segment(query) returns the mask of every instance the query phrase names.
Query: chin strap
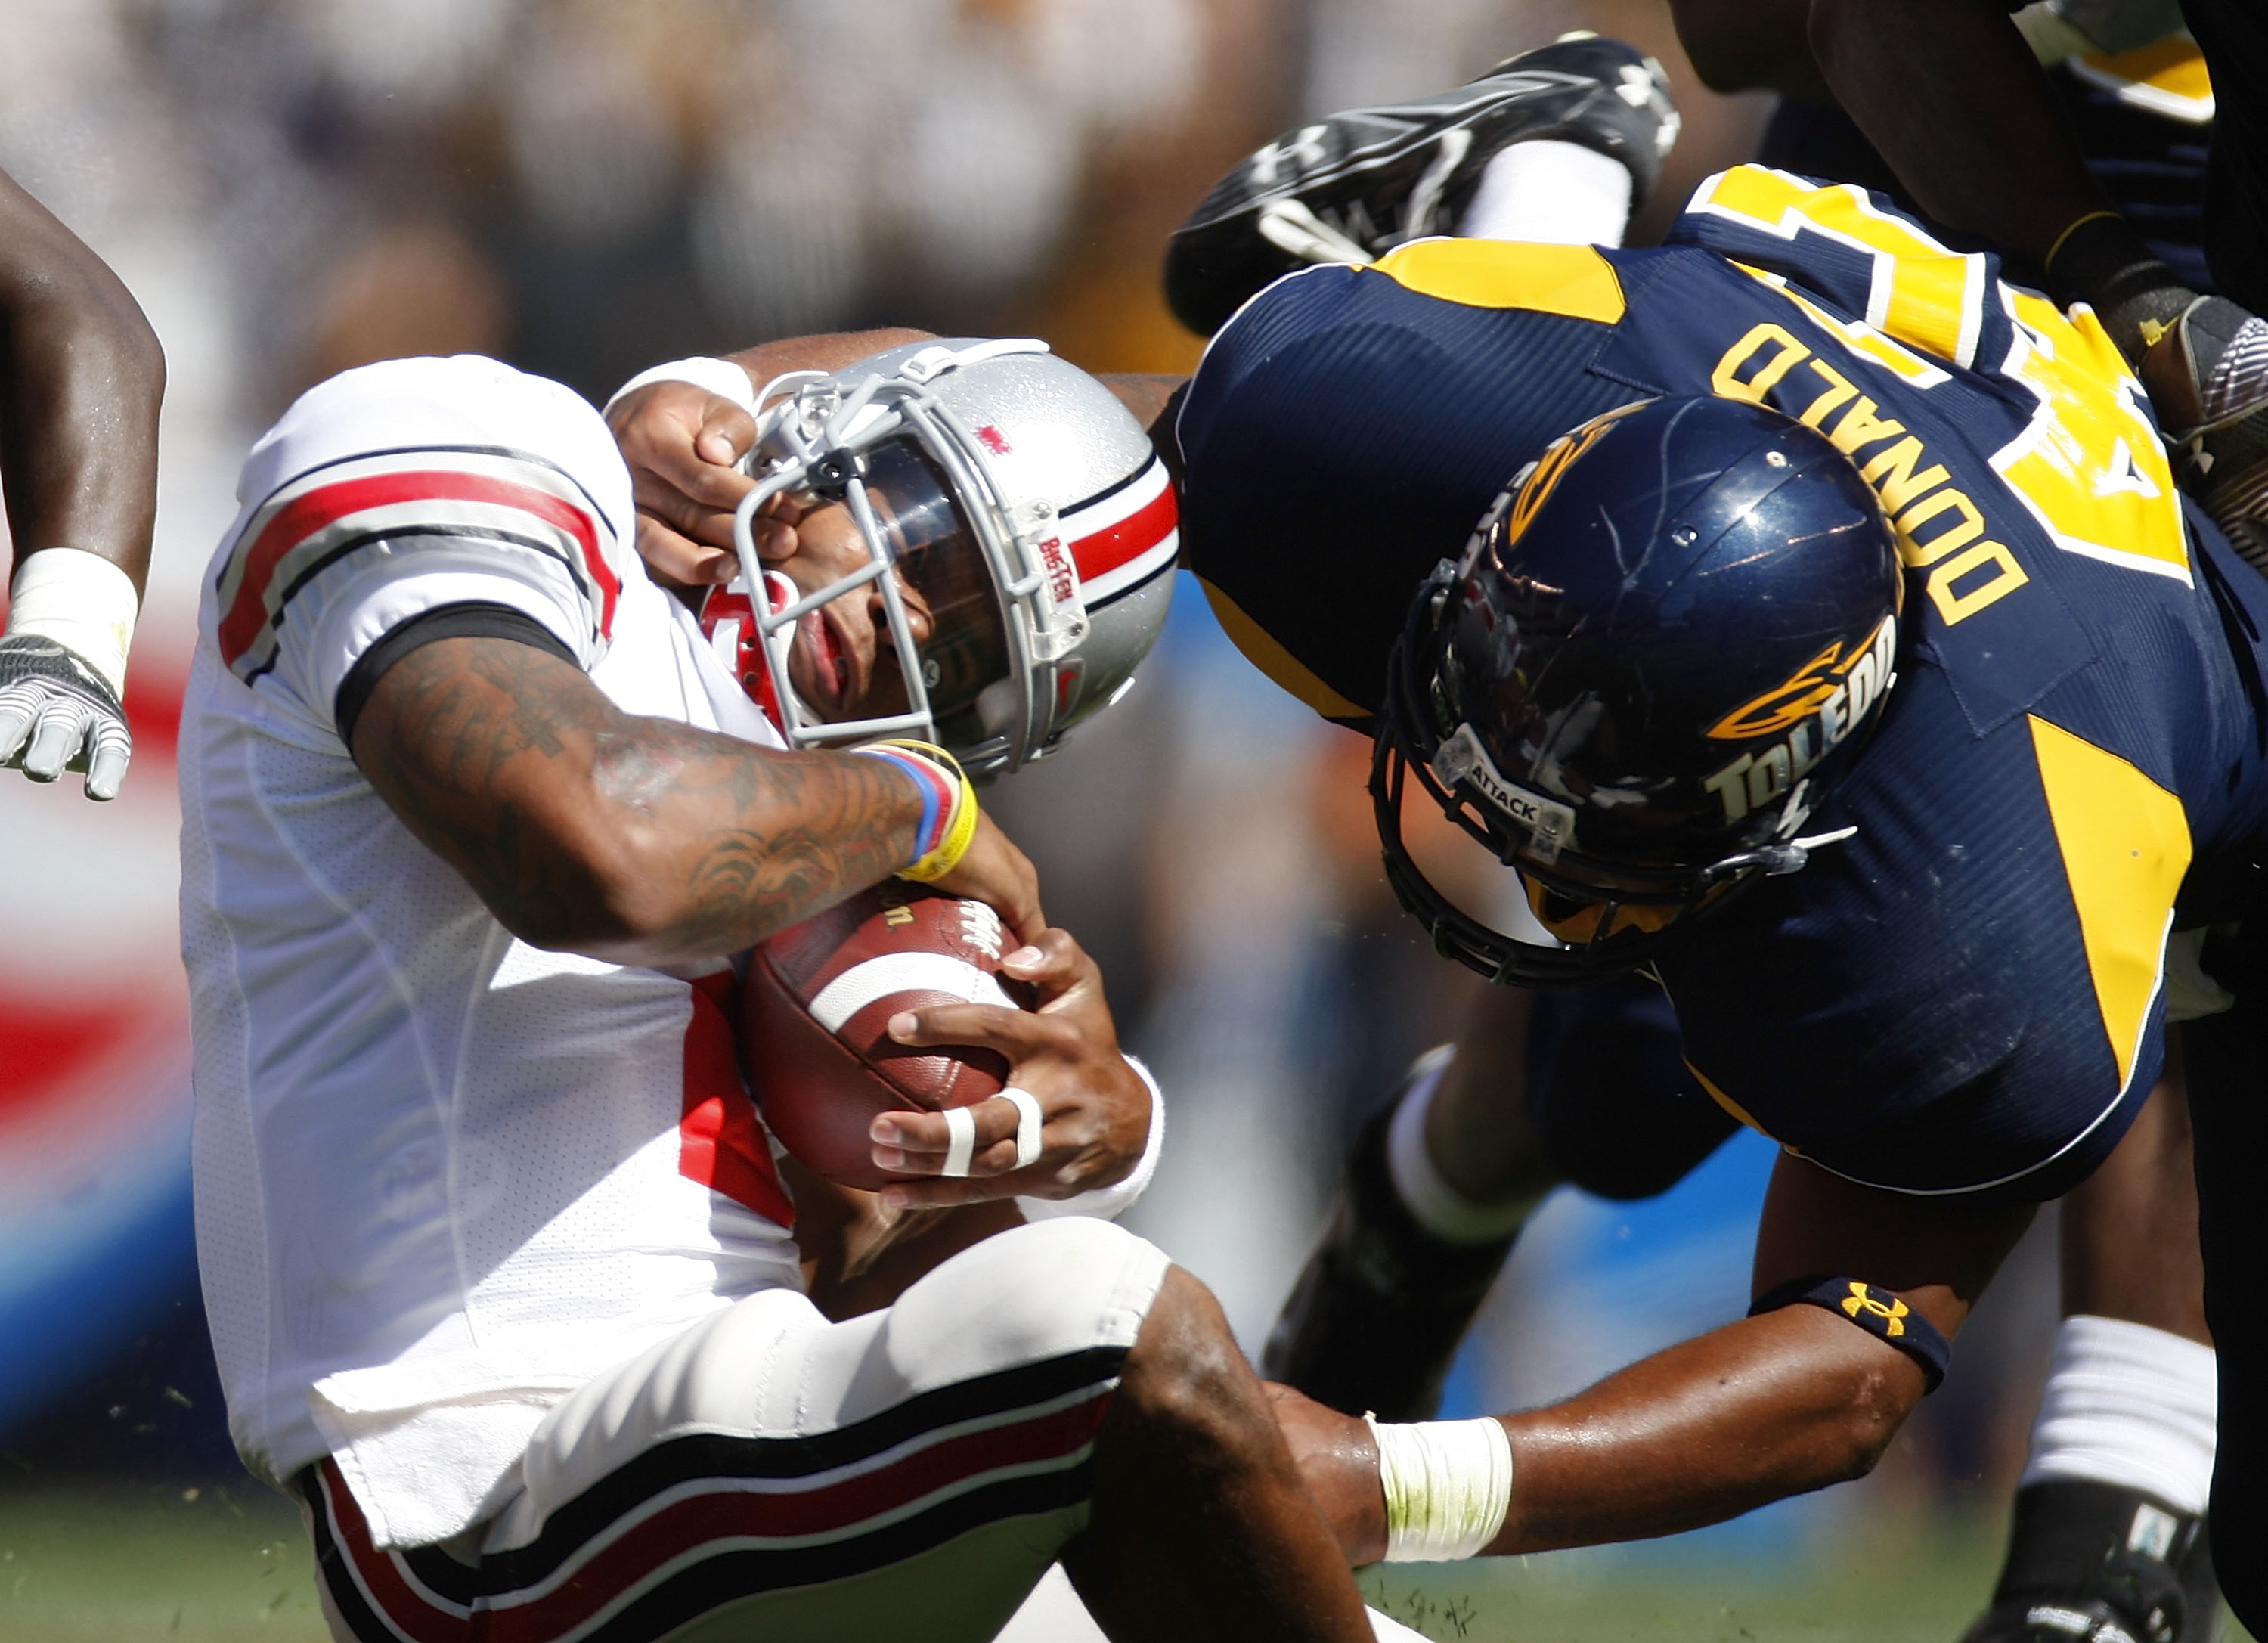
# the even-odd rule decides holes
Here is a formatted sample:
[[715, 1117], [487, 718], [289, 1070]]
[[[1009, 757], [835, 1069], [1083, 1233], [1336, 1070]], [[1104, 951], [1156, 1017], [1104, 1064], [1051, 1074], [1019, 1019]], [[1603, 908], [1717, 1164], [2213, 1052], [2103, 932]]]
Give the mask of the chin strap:
[[1808, 865], [1811, 853], [1816, 849], [1847, 839], [1859, 830], [1853, 824], [1836, 830], [1766, 845], [1725, 858], [1705, 869], [1706, 876], [1715, 880], [1733, 877], [1750, 869], [1760, 869], [1765, 876], [1783, 876], [1800, 871]]

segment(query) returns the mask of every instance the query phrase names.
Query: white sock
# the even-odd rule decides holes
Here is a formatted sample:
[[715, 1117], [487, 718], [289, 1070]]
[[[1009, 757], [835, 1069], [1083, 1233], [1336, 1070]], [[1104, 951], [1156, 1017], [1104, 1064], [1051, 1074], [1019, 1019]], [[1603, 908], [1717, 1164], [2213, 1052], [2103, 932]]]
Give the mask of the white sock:
[[1556, 244], [1621, 246], [1631, 209], [1632, 175], [1620, 162], [1580, 144], [1552, 140], [1514, 143], [1489, 159], [1477, 190], [1457, 225], [1458, 236]]
[[1477, 1203], [1444, 1181], [1427, 1152], [1424, 1134], [1426, 1112], [1454, 1055], [1454, 1046], [1444, 1045], [1430, 1052], [1413, 1066], [1412, 1077], [1390, 1120], [1388, 1141], [1388, 1172], [1398, 1198], [1425, 1231], [1446, 1242], [1475, 1245], [1503, 1238], [1519, 1230], [1535, 1206], [1533, 1198], [1504, 1205]]
[[2075, 1315], [2060, 1325], [2033, 1431], [2022, 1486], [2051, 1479], [2078, 1479], [2140, 1490], [2186, 1512], [2201, 1514], [2206, 1506], [2216, 1448], [2216, 1354], [2212, 1348], [2148, 1326], [2097, 1316]]

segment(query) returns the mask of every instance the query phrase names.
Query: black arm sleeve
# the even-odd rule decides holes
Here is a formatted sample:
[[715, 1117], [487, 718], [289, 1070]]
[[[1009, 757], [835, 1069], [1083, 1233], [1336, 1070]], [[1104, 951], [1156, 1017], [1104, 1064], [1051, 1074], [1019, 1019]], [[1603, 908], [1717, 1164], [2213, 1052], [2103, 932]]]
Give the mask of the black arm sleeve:
[[355, 723], [385, 672], [416, 648], [440, 639], [461, 637], [490, 637], [512, 640], [543, 650], [579, 668], [578, 658], [556, 636], [527, 615], [502, 604], [474, 601], [441, 606], [405, 621], [385, 634], [360, 657], [340, 684], [333, 708], [340, 739], [350, 747]]

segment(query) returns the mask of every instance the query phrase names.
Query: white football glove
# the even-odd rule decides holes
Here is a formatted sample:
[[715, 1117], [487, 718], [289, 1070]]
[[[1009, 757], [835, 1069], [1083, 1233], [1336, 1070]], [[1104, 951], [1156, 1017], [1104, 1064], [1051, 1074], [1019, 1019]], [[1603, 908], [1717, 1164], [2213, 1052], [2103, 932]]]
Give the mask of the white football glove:
[[33, 781], [53, 782], [67, 770], [85, 772], [85, 796], [97, 801], [116, 797], [131, 755], [131, 739], [121, 703], [107, 682], [76, 652], [53, 640], [29, 633], [0, 637], [0, 768], [18, 763]]

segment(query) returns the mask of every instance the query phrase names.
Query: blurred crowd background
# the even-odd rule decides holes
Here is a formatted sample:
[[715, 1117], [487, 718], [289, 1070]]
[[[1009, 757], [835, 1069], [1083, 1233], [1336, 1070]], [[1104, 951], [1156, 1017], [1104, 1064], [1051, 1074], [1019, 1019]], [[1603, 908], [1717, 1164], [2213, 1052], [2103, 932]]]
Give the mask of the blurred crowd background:
[[[227, 519], [240, 452], [296, 392], [336, 370], [392, 355], [480, 350], [563, 379], [597, 401], [643, 365], [800, 331], [902, 322], [954, 334], [1038, 334], [1088, 369], [1188, 370], [1200, 351], [1155, 294], [1164, 238], [1218, 173], [1266, 136], [1322, 111], [1443, 87], [1573, 26], [1634, 40], [1668, 63], [1686, 121], [1683, 143], [1633, 238], [1656, 236], [1695, 181], [1750, 153], [1768, 102], [1708, 95], [1686, 70], [1660, 0], [9, 0], [0, 6], [0, 162], [114, 264], [150, 312], [171, 361], [158, 550], [134, 665], [135, 768], [115, 807], [0, 782], [0, 1491], [126, 1483], [193, 1500], [233, 1474], [197, 1306], [187, 1207], [185, 999], [175, 947], [173, 729], [200, 573]], [[1215, 1286], [1253, 1351], [1314, 1234], [1344, 1138], [1477, 984], [1428, 954], [1383, 887], [1368, 819], [1366, 748], [1279, 696], [1235, 655], [1186, 586], [1167, 640], [1126, 705], [990, 801], [1042, 866], [1051, 911], [1104, 960], [1125, 1039], [1159, 1068], [1173, 1101], [1173, 1143], [1137, 1227]], [[1564, 1196], [1531, 1228], [1453, 1381], [1450, 1413], [1542, 1401], [1744, 1307], [1747, 1249], [1770, 1149], [1744, 1137], [1667, 1201], [1631, 1207]], [[1855, 1529], [2006, 1499], [2052, 1323], [2052, 1251], [2043, 1227], [2021, 1249], [1962, 1347], [1961, 1367], [1873, 1479], [1683, 1544], [1567, 1557], [1571, 1569], [1675, 1556], [1804, 1558]]]

